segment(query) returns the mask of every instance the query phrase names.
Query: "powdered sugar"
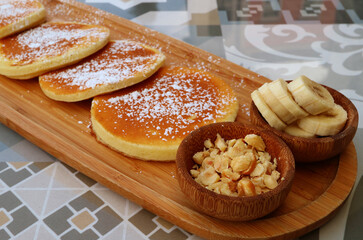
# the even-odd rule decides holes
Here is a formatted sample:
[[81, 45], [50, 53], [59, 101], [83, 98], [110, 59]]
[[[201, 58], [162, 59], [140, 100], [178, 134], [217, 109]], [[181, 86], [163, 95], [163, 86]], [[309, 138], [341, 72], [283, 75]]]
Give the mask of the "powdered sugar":
[[76, 45], [86, 45], [93, 44], [98, 40], [107, 38], [108, 33], [105, 29], [97, 27], [87, 28], [83, 25], [75, 23], [48, 23], [22, 33], [11, 38], [2, 40], [2, 47], [8, 58], [16, 62], [23, 62], [25, 63], [34, 61], [38, 59], [44, 59], [51, 56], [56, 56], [60, 55], [71, 48]]
[[24, 17], [29, 14], [39, 9], [35, 3], [34, 5], [34, 1], [24, 0], [5, 0], [1, 1], [0, 2], [0, 26], [4, 26], [14, 22], [14, 21], [18, 20], [18, 18]]
[[135, 76], [137, 74], [143, 73], [155, 67], [155, 63], [160, 55], [153, 51], [146, 49], [139, 43], [126, 41], [116, 41], [114, 42], [110, 42], [105, 48], [90, 58], [74, 66], [47, 74], [42, 77], [42, 81], [49, 82], [58, 82], [53, 86], [56, 88], [64, 88], [68, 86], [81, 90], [92, 88], [94, 88], [99, 85], [103, 85], [117, 83], [128, 79]]
[[[207, 123], [211, 123], [221, 119], [227, 114], [225, 111], [227, 106], [237, 100], [231, 92], [219, 89], [212, 80], [209, 75], [192, 71], [188, 72], [184, 70], [168, 71], [164, 71], [144, 86], [140, 88], [136, 88], [118, 96], [113, 96], [103, 103], [106, 107], [102, 111], [116, 110], [118, 124], [114, 125], [119, 129], [123, 129], [122, 133], [125, 135], [130, 134], [134, 131], [143, 131], [147, 138], [157, 138], [164, 141], [184, 136], [196, 128]], [[98, 105], [102, 100], [96, 100]]]

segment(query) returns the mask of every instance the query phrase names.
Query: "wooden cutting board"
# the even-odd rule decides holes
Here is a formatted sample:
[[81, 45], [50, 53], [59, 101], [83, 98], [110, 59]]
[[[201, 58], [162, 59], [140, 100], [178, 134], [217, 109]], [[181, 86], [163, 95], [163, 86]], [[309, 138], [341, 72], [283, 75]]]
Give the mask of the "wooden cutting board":
[[[338, 157], [323, 162], [311, 164], [297, 164], [295, 177], [291, 191], [283, 205], [273, 213], [261, 219], [247, 222], [230, 222], [218, 220], [200, 213], [193, 208], [180, 190], [175, 175], [175, 163], [148, 162], [132, 159], [114, 151], [97, 142], [90, 129], [90, 100], [77, 103], [64, 103], [51, 100], [43, 94], [36, 79], [25, 81], [10, 80], [0, 75], [0, 121], [57, 158], [152, 212], [189, 231], [204, 238], [219, 239], [254, 239], [265, 238], [286, 239], [298, 237], [320, 226], [332, 218], [349, 194], [354, 184], [357, 172], [357, 158], [353, 143]], [[111, 29], [111, 39], [129, 39], [142, 42], [161, 49], [167, 57], [166, 65], [173, 65], [202, 68], [222, 78], [237, 92], [240, 104], [237, 121], [248, 122], [250, 93], [268, 79], [223, 59], [187, 44], [124, 19], [72, 0], [43, 0], [48, 13], [48, 21], [53, 20], [76, 21], [103, 25]]]

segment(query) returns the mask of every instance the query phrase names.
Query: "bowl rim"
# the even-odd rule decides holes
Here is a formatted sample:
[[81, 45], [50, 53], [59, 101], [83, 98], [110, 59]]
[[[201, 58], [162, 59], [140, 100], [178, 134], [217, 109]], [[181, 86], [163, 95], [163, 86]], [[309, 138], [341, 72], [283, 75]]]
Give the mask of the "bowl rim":
[[[219, 123], [213, 123], [199, 128], [193, 131], [184, 138], [178, 149], [176, 161], [176, 166], [177, 170], [187, 183], [198, 190], [200, 192], [205, 195], [209, 195], [226, 201], [231, 201], [239, 203], [252, 202], [258, 200], [265, 199], [269, 199], [285, 189], [290, 186], [295, 174], [295, 162], [294, 157], [291, 151], [284, 141], [276, 135], [270, 131], [254, 125], [245, 123], [237, 122], [221, 122]], [[196, 135], [209, 128], [214, 128], [217, 126], [223, 126], [226, 125], [230, 125], [236, 127], [240, 127], [252, 130], [263, 134], [262, 139], [268, 135], [278, 142], [276, 144], [280, 145], [280, 154], [282, 151], [286, 151], [287, 156], [285, 157], [287, 162], [288, 168], [286, 172], [285, 179], [279, 182], [277, 187], [266, 192], [252, 196], [230, 196], [216, 193], [204, 187], [195, 181], [187, 169], [186, 164], [186, 160], [181, 156], [184, 156], [182, 151], [185, 146], [187, 146], [188, 141]], [[277, 161], [280, 161], [280, 157], [276, 157]], [[178, 177], [178, 181], [180, 181], [179, 176]]]
[[[343, 130], [338, 133], [334, 135], [327, 136], [323, 136], [308, 138], [305, 137], [295, 136], [288, 134], [283, 131], [278, 130], [270, 126], [261, 114], [256, 106], [253, 101], [251, 101], [250, 108], [250, 119], [252, 114], [261, 119], [265, 126], [262, 127], [274, 132], [277, 135], [282, 138], [293, 139], [297, 139], [301, 141], [313, 143], [332, 142], [343, 139], [347, 136], [346, 132], [347, 133], [352, 127], [355, 132], [358, 126], [359, 116], [358, 112], [355, 106], [345, 95], [334, 89], [325, 85], [320, 84], [328, 90], [333, 96], [336, 95], [344, 100], [343, 101], [349, 103], [343, 107], [347, 112], [349, 117], [349, 113], [353, 111], [353, 118], [350, 119], [348, 118]], [[347, 109], [345, 106], [349, 106], [349, 111]], [[291, 80], [286, 81], [291, 83]], [[336, 101], [336, 98], [333, 99]]]

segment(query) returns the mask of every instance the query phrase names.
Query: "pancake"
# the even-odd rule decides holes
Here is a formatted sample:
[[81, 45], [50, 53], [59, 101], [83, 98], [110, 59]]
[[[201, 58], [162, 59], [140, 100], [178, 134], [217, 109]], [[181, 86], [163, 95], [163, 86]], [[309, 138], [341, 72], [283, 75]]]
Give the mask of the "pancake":
[[93, 97], [102, 94], [107, 93], [124, 88], [144, 80], [149, 77], [161, 67], [166, 57], [158, 50], [139, 43], [126, 40], [121, 41], [110, 41], [104, 48], [77, 64], [58, 70], [47, 73], [39, 77], [39, 82], [42, 90], [47, 96], [55, 100], [71, 102], [79, 101]]
[[38, 25], [44, 21], [45, 21], [46, 13], [44, 6], [38, 1], [34, 0], [0, 0], [0, 39], [2, 38]]
[[90, 55], [99, 50], [107, 44], [109, 39], [109, 30], [102, 26], [71, 22], [49, 22], [16, 35], [5, 38], [0, 40], [0, 74], [4, 75], [10, 78], [19, 79], [29, 79], [40, 75], [46, 72], [73, 64]]
[[238, 103], [235, 93], [224, 81], [204, 71], [179, 67], [163, 67], [149, 79], [135, 85], [110, 94], [95, 97], [92, 102], [91, 113], [92, 129], [99, 141], [128, 156], [144, 160], [165, 161], [175, 160], [177, 149], [184, 137], [192, 131], [204, 125], [216, 122], [235, 121], [238, 109]]

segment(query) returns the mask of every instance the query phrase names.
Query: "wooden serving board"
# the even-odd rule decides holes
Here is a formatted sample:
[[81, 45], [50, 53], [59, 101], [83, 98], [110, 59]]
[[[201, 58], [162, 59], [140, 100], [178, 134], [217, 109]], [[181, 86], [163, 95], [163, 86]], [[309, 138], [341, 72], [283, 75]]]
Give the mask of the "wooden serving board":
[[[25, 81], [11, 80], [0, 76], [0, 121], [57, 158], [152, 212], [189, 231], [204, 238], [219, 239], [256, 239], [265, 238], [286, 239], [298, 237], [320, 226], [332, 218], [349, 194], [355, 181], [357, 170], [357, 158], [353, 143], [338, 157], [323, 162], [311, 164], [298, 164], [292, 188], [284, 204], [273, 213], [261, 219], [247, 222], [230, 222], [218, 220], [200, 213], [194, 209], [181, 192], [175, 176], [175, 163], [148, 162], [129, 158], [108, 148], [97, 142], [90, 129], [90, 100], [77, 103], [66, 103], [53, 101], [43, 94], [36, 79]], [[201, 68], [221, 77], [234, 88], [238, 95], [240, 106], [237, 121], [248, 122], [250, 92], [269, 80], [230, 62], [187, 44], [124, 19], [72, 0], [43, 0], [48, 13], [48, 20], [78, 21], [103, 25], [111, 29], [111, 39], [129, 39], [139, 41], [161, 49], [167, 56], [166, 64]]]

